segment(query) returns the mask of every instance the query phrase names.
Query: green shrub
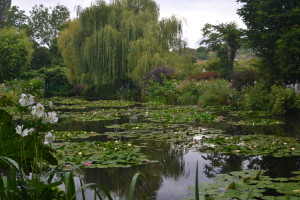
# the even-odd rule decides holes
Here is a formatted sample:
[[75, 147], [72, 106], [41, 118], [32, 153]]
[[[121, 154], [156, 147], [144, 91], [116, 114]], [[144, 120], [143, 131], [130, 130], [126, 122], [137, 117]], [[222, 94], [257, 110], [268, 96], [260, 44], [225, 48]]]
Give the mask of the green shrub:
[[15, 104], [18, 100], [20, 96], [20, 93], [14, 90], [9, 86], [5, 84], [1, 84], [0, 87], [0, 107], [11, 106], [15, 105]]
[[200, 95], [198, 100], [198, 104], [205, 106], [225, 105], [229, 103], [230, 96], [233, 91], [229, 82], [225, 80], [219, 79], [217, 80], [209, 80], [200, 82], [199, 93]]
[[26, 72], [22, 74], [22, 78], [27, 79], [33, 79], [37, 77], [41, 77], [43, 78], [45, 83], [44, 88], [45, 96], [65, 96], [69, 95], [70, 91], [70, 86], [67, 79], [66, 74], [67, 73], [66, 68], [58, 66], [50, 68], [42, 68], [38, 70], [33, 70]]
[[178, 93], [176, 89], [176, 81], [172, 80], [169, 81], [164, 79], [163, 84], [159, 84], [159, 83], [154, 81], [150, 81], [149, 84], [147, 84], [144, 90], [144, 100], [157, 104], [170, 104], [172, 105], [177, 104]]
[[198, 84], [197, 81], [193, 80], [184, 80], [178, 84], [177, 89], [179, 93], [178, 102], [182, 105], [193, 105], [197, 104], [199, 96], [198, 88]]
[[242, 89], [241, 94], [242, 97], [240, 103], [240, 107], [243, 109], [262, 110], [267, 110], [270, 108], [269, 104], [271, 96], [268, 88], [263, 82], [259, 82], [255, 85], [251, 86], [247, 86]]
[[274, 115], [284, 115], [292, 112], [296, 109], [297, 105], [296, 106], [297, 100], [297, 96], [293, 89], [286, 89], [282, 87], [273, 85], [275, 86], [272, 86], [271, 95], [270, 108], [271, 106], [271, 113]]

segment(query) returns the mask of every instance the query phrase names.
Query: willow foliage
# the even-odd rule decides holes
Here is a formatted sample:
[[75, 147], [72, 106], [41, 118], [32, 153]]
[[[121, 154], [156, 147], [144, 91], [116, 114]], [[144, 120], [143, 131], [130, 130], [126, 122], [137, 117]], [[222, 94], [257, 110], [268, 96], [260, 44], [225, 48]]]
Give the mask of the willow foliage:
[[160, 22], [158, 19], [159, 13], [159, 9], [154, 0], [116, 0], [111, 3], [101, 1], [81, 12], [79, 18], [70, 23], [69, 28], [61, 32], [58, 40], [58, 44], [64, 58], [66, 65], [71, 69], [69, 78], [75, 83], [86, 83], [98, 86], [111, 85], [119, 81], [130, 79], [139, 84], [143, 79], [149, 70], [162, 65], [167, 65], [167, 62], [173, 54], [168, 51], [171, 49], [179, 48], [181, 43], [181, 37], [182, 31], [181, 26], [181, 22], [174, 17], [164, 19]]

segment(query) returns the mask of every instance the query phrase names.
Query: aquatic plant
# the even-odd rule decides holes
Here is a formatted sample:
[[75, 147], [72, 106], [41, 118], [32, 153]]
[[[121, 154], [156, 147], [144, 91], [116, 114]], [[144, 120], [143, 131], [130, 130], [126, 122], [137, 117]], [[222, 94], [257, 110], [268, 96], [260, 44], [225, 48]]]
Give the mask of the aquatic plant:
[[262, 155], [279, 157], [288, 156], [300, 156], [300, 143], [297, 139], [288, 137], [282, 137], [271, 135], [237, 135], [233, 136], [225, 135], [207, 135], [200, 138], [195, 146], [199, 151], [204, 152], [217, 152], [225, 154], [250, 155]]
[[[273, 178], [264, 175], [264, 170], [244, 170], [242, 171], [238, 171], [230, 172], [230, 174], [218, 174], [214, 179], [214, 183], [205, 183], [195, 184], [197, 187], [190, 187], [189, 190], [190, 190], [189, 197], [181, 200], [191, 200], [195, 199], [216, 200], [243, 199], [263, 199], [267, 200], [272, 199], [298, 199], [300, 196], [299, 187], [300, 179], [299, 172], [294, 172], [295, 176], [288, 178]], [[199, 196], [197, 199], [197, 194]]]

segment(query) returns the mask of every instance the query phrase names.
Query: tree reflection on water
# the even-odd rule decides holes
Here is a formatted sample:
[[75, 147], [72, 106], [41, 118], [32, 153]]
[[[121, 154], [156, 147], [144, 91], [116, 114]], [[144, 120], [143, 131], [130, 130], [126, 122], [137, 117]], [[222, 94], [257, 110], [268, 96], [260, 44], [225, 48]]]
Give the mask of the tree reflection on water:
[[180, 179], [189, 175], [189, 173], [186, 173], [185, 164], [184, 155], [188, 152], [183, 150], [177, 150], [173, 148], [168, 144], [163, 142], [151, 141], [147, 141], [147, 145], [141, 151], [146, 154], [150, 161], [160, 161], [156, 163], [152, 163], [128, 168], [118, 168], [96, 169], [86, 169], [84, 175], [85, 181], [88, 183], [95, 183], [99, 184], [103, 186], [114, 195], [122, 199], [126, 199], [128, 195], [130, 183], [135, 173], [140, 172], [146, 177], [141, 176], [139, 178], [136, 187], [136, 199], [143, 199], [143, 197], [153, 197], [157, 196], [157, 192], [162, 185], [163, 181], [163, 178], [170, 178], [176, 180]]
[[230, 154], [232, 155], [225, 155], [216, 153], [210, 154], [202, 155], [202, 158], [208, 162], [204, 164], [204, 169], [203, 173], [209, 178], [213, 178], [217, 174], [227, 174], [233, 171], [239, 171], [247, 169], [255, 170], [259, 169], [266, 170], [265, 174], [272, 177], [290, 177], [292, 171], [297, 171], [300, 167], [300, 157], [281, 157], [259, 156], [241, 156]]

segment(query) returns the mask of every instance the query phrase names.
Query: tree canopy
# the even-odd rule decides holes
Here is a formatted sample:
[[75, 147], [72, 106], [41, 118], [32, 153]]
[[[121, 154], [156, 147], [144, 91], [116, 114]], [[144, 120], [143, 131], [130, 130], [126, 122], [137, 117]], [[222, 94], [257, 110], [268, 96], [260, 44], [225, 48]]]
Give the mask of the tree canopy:
[[4, 26], [6, 22], [6, 12], [10, 9], [11, 5], [11, 0], [0, 0], [0, 28]]
[[284, 78], [299, 78], [300, 72], [299, 68], [300, 56], [299, 52], [300, 47], [299, 43], [300, 43], [299, 37], [300, 33], [299, 25], [300, 21], [300, 1], [290, 0], [266, 0], [262, 1], [258, 0], [238, 0], [236, 1], [242, 3], [242, 7], [238, 10], [238, 14], [240, 15], [247, 26], [247, 34], [250, 44], [253, 49], [264, 61], [264, 65], [269, 73], [275, 78], [281, 77]]
[[4, 81], [9, 81], [17, 78], [30, 62], [32, 51], [32, 43], [24, 32], [17, 31], [13, 29], [9, 29], [3, 28], [5, 29], [0, 29], [0, 83]]
[[97, 4], [83, 10], [80, 14], [79, 18], [72, 21], [66, 30], [62, 31], [58, 39], [58, 46], [61, 51], [66, 64], [70, 69], [72, 76], [72, 80], [78, 83], [81, 82], [91, 84], [98, 86], [110, 85], [122, 80], [133, 80], [136, 84], [140, 84], [148, 71], [156, 67], [164, 65], [168, 62], [170, 54], [169, 50], [180, 48], [182, 30], [181, 27], [181, 22], [174, 17], [168, 18], [158, 21], [159, 9], [154, 0], [116, 0], [110, 3], [99, 1]]
[[206, 44], [211, 50], [216, 52], [218, 57], [220, 60], [220, 65], [221, 69], [219, 69], [223, 77], [228, 79], [231, 74], [232, 74], [233, 70], [233, 66], [237, 51], [241, 46], [242, 42], [242, 38], [243, 32], [242, 30], [238, 28], [237, 24], [233, 22], [229, 23], [223, 23], [218, 25], [206, 24], [202, 30], [203, 34], [204, 40], [202, 40], [201, 44]]
[[35, 5], [30, 12], [29, 24], [32, 34], [33, 38], [42, 45], [46, 45], [50, 47], [53, 41], [57, 36], [59, 31], [63, 28], [67, 20], [69, 19], [70, 13], [66, 6], [57, 4], [54, 8], [49, 7], [49, 8], [41, 4], [40, 6]]

